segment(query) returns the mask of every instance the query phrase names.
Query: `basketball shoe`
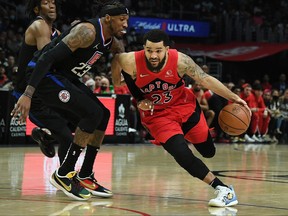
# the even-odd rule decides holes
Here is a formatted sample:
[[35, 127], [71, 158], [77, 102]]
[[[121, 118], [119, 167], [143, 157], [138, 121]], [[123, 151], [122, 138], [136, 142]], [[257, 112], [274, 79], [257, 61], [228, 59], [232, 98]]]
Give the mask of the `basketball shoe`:
[[102, 197], [108, 198], [113, 196], [113, 193], [108, 189], [100, 185], [95, 178], [93, 173], [89, 176], [84, 178], [80, 178], [78, 172], [77, 177], [77, 178], [81, 185], [87, 189], [92, 195]]
[[78, 200], [82, 201], [91, 198], [91, 193], [82, 186], [76, 177], [77, 173], [76, 171], [69, 172], [66, 176], [59, 176], [58, 174], [58, 170], [56, 170], [52, 175], [50, 178], [50, 183], [58, 189], [63, 191], [68, 197]]
[[224, 186], [217, 186], [216, 189], [215, 193], [217, 194], [217, 197], [213, 199], [210, 200], [208, 204], [210, 206], [221, 207], [225, 207], [232, 206], [238, 204], [238, 201], [234, 190], [232, 186], [231, 186], [228, 188]]
[[35, 142], [36, 141], [38, 143], [43, 154], [48, 157], [51, 158], [55, 156], [55, 149], [52, 143], [52, 140], [48, 140], [46, 137], [47, 133], [40, 128], [38, 127], [34, 127], [36, 128], [33, 128], [31, 136]]

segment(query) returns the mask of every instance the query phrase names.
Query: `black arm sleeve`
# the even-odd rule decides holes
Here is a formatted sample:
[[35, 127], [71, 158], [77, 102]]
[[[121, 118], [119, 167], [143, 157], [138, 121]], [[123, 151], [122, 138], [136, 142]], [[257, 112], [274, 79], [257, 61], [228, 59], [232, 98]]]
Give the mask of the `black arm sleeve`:
[[16, 91], [20, 93], [24, 92], [27, 84], [26, 77], [26, 69], [29, 62], [33, 57], [34, 52], [38, 51], [36, 46], [30, 46], [25, 43], [25, 41], [24, 40], [18, 56], [18, 71], [16, 75], [16, 79], [15, 90]]
[[60, 62], [72, 55], [72, 52], [68, 47], [63, 41], [60, 41], [56, 46], [51, 49], [47, 51], [44, 51], [37, 61], [36, 66], [34, 70], [28, 83], [28, 85], [30, 85], [36, 88], [42, 79], [48, 72], [52, 65], [56, 62]]
[[123, 70], [121, 71], [128, 88], [130, 92], [137, 102], [144, 99], [144, 95], [136, 85], [135, 83], [135, 79], [134, 81], [131, 76], [124, 71]]

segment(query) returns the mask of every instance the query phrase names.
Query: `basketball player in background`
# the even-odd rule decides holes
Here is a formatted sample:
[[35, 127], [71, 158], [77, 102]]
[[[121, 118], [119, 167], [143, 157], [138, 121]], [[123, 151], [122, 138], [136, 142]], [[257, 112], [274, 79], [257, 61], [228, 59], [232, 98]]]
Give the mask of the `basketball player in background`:
[[[89, 88], [79, 80], [93, 65], [102, 54], [111, 50], [112, 52], [119, 52], [123, 51], [123, 47], [115, 37], [121, 37], [126, 32], [128, 17], [128, 10], [124, 5], [114, 0], [112, 3], [107, 2], [102, 8], [100, 12], [100, 17], [77, 23], [44, 47], [41, 51], [36, 53], [33, 58], [28, 64], [28, 68], [27, 73], [30, 78], [24, 92], [19, 99], [11, 114], [15, 117], [20, 115], [19, 120], [25, 121], [31, 106], [31, 100], [37, 87], [37, 95], [43, 102], [45, 106], [55, 109], [60, 114], [67, 113], [63, 116], [67, 122], [75, 122], [75, 115], [77, 119], [77, 126], [73, 140], [69, 145], [68, 151], [59, 169], [54, 172], [50, 180], [53, 185], [64, 192], [69, 197], [79, 200], [86, 200], [90, 198], [91, 194], [106, 197], [112, 197], [112, 192], [98, 184], [92, 171], [95, 158], [102, 143], [110, 115], [109, 110], [100, 102]], [[80, 172], [74, 171], [76, 162], [82, 151], [87, 146], [85, 157]], [[49, 71], [50, 67], [54, 69]], [[65, 64], [61, 63], [65, 60]]]
[[236, 205], [238, 202], [236, 195], [232, 186], [228, 186], [215, 176], [202, 161], [193, 154], [188, 145], [185, 139], [192, 143], [197, 150], [203, 157], [210, 158], [215, 155], [216, 150], [207, 125], [204, 115], [194, 94], [189, 89], [185, 88], [182, 78], [185, 73], [198, 82], [204, 87], [211, 90], [225, 98], [248, 108], [246, 102], [228, 89], [219, 81], [205, 72], [188, 56], [173, 49], [169, 49], [169, 37], [163, 30], [152, 30], [144, 35], [144, 50], [136, 52], [123, 53], [116, 55], [112, 62], [112, 77], [114, 85], [121, 85], [121, 70], [127, 72], [135, 81], [136, 86], [141, 90], [145, 99], [138, 102], [138, 106], [142, 124], [151, 134], [155, 138], [156, 144], [160, 145], [173, 156], [177, 163], [193, 176], [196, 177], [215, 188], [218, 194], [217, 197], [209, 201], [209, 206], [223, 207]]
[[[18, 70], [16, 78], [16, 86], [13, 95], [18, 99], [25, 90], [27, 84], [26, 79], [26, 69], [29, 62], [33, 57], [34, 52], [40, 50], [54, 38], [56, 38], [60, 33], [54, 26], [54, 22], [57, 17], [57, 10], [56, 1], [52, 0], [47, 1], [35, 0], [28, 0], [26, 8], [26, 12], [32, 20], [30, 24], [25, 31], [24, 40], [21, 47], [18, 58]], [[58, 154], [60, 159], [64, 157], [72, 140], [71, 132], [67, 126], [67, 122], [49, 108], [45, 107], [40, 99], [34, 96], [31, 102], [31, 108], [29, 117], [32, 122], [38, 126], [32, 130], [32, 138], [38, 143], [43, 154], [48, 157], [54, 157], [55, 153], [54, 147], [52, 143], [53, 139], [50, 135], [40, 128], [46, 127], [53, 133], [53, 137], [60, 143]], [[57, 118], [59, 120], [56, 125]]]

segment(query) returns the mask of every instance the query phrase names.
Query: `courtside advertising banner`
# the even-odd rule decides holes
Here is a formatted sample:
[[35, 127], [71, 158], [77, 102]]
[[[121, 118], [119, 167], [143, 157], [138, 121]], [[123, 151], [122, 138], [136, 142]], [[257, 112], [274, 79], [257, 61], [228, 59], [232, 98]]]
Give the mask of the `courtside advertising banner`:
[[195, 37], [204, 38], [209, 37], [210, 31], [210, 23], [208, 22], [198, 21], [176, 20], [166, 19], [152, 18], [134, 17], [130, 17], [129, 20], [129, 28], [133, 27], [136, 31], [136, 32], [141, 34], [145, 33], [150, 30], [155, 29], [161, 29], [165, 31], [168, 35], [174, 36], [191, 37]]

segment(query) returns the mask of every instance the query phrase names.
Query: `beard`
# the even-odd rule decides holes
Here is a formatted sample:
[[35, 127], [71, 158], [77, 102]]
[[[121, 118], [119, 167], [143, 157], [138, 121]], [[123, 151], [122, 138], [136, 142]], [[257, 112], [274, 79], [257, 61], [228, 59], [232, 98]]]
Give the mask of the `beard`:
[[124, 35], [119, 34], [114, 32], [112, 25], [112, 21], [110, 21], [109, 28], [112, 33], [113, 33], [113, 37], [114, 37], [119, 40], [122, 40], [124, 36]]
[[150, 71], [155, 72], [159, 72], [161, 70], [165, 63], [166, 59], [166, 54], [163, 59], [159, 63], [156, 67], [152, 66], [152, 65], [149, 61], [145, 55], [145, 58], [147, 67]]
[[123, 36], [121, 35], [115, 34], [113, 35], [116, 39], [121, 40], [123, 39]]

